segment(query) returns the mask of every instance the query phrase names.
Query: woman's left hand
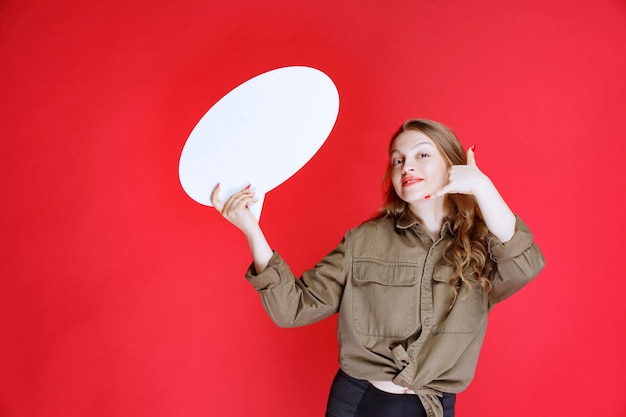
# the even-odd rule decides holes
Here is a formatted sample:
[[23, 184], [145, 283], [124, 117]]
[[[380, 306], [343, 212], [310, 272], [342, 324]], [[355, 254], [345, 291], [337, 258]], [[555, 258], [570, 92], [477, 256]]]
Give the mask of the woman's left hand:
[[450, 193], [469, 194], [474, 195], [482, 213], [485, 222], [490, 232], [498, 239], [502, 242], [506, 242], [510, 240], [515, 232], [515, 228], [516, 218], [490, 179], [478, 169], [474, 155], [474, 145], [467, 152], [467, 161], [466, 165], [455, 165], [450, 168], [449, 172], [448, 183], [438, 191], [432, 194], [427, 198], [434, 198]]
[[466, 194], [474, 195], [491, 183], [490, 179], [480, 171], [476, 164], [473, 145], [467, 151], [467, 163], [464, 165], [454, 165], [449, 169], [448, 178], [448, 183], [436, 192], [431, 194], [428, 198], [434, 198], [442, 196], [449, 193]]

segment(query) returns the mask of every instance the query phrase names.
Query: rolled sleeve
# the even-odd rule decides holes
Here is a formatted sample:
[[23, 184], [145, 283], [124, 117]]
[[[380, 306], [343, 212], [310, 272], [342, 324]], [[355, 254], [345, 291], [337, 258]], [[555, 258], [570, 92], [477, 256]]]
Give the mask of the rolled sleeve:
[[283, 259], [278, 253], [274, 251], [265, 270], [258, 274], [257, 274], [253, 262], [246, 272], [245, 277], [253, 286], [256, 291], [262, 291], [271, 288], [281, 283], [281, 270], [286, 267], [285, 261]]
[[246, 279], [251, 283], [260, 296], [264, 308], [274, 322], [281, 327], [295, 327], [310, 324], [332, 315], [338, 311], [345, 282], [345, 268], [344, 264], [345, 250], [344, 241], [313, 268], [307, 271], [299, 278], [295, 276], [288, 265], [278, 253], [274, 252], [265, 270], [257, 274], [252, 264], [245, 274]]
[[489, 242], [489, 250], [492, 259], [497, 263], [513, 258], [521, 254], [526, 250], [533, 245], [534, 238], [530, 230], [520, 218], [516, 214], [516, 219], [515, 232], [512, 238], [507, 242], [502, 242], [493, 236], [490, 237]]
[[497, 263], [497, 273], [493, 281], [493, 288], [489, 295], [490, 305], [497, 303], [511, 296], [536, 277], [545, 265], [543, 254], [534, 242], [533, 236], [529, 229], [517, 215], [516, 218], [516, 230], [514, 236], [507, 242], [501, 242], [494, 237], [489, 240], [490, 257]]

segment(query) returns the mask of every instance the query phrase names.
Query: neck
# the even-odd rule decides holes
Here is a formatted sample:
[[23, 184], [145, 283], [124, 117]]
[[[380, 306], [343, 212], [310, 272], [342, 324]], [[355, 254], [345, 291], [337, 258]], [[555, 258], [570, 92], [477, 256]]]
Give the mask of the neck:
[[421, 221], [422, 225], [434, 241], [439, 239], [441, 230], [445, 217], [445, 213], [443, 205], [444, 198], [440, 197], [432, 200], [428, 200], [410, 204], [410, 209]]

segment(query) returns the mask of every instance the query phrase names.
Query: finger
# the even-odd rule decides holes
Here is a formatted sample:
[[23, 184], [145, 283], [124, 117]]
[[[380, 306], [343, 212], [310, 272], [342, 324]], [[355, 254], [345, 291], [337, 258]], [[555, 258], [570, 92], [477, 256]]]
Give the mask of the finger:
[[223, 203], [219, 198], [219, 193], [221, 189], [220, 183], [218, 183], [213, 190], [211, 194], [211, 198], [210, 199], [213, 206], [219, 211], [223, 213], [225, 211], [226, 207], [232, 205], [232, 199], [246, 192], [250, 192], [251, 185], [249, 185], [240, 191], [232, 195], [227, 199], [226, 203]]
[[223, 207], [223, 205], [220, 199], [219, 200], [220, 184], [219, 182], [215, 187], [211, 193], [211, 195], [210, 200], [214, 208], [221, 212]]
[[233, 220], [242, 218], [241, 215], [248, 215], [251, 213], [248, 205], [257, 201], [256, 199], [252, 198], [244, 200], [240, 200], [235, 204], [229, 206], [223, 210], [222, 215], [226, 218], [232, 222]]
[[467, 151], [467, 163], [466, 165], [476, 166], [475, 155], [475, 145], [473, 145], [469, 147]]
[[247, 207], [248, 204], [256, 202], [255, 193], [249, 190], [249, 187], [246, 188], [236, 193], [229, 198], [224, 205], [222, 213], [230, 213]]
[[425, 196], [426, 199], [432, 199], [440, 197], [452, 192], [452, 190], [451, 186], [447, 185], [437, 191], [429, 195]]
[[247, 204], [255, 200], [256, 200], [254, 194], [236, 194], [227, 200], [224, 206], [224, 212], [231, 210], [235, 210], [247, 206]]

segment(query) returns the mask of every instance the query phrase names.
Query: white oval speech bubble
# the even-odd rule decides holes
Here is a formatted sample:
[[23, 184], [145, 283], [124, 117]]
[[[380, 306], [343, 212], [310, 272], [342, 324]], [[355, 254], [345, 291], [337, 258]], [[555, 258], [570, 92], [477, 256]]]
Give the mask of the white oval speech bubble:
[[201, 119], [188, 137], [181, 154], [179, 166], [179, 176], [182, 187], [191, 198], [200, 204], [211, 206], [210, 193], [219, 181], [222, 190], [220, 197], [223, 201], [233, 193], [251, 184], [255, 190], [259, 202], [250, 206], [251, 211], [259, 219], [265, 194], [289, 178], [311, 159], [328, 137], [336, 121], [339, 108], [339, 96], [336, 86], [327, 75], [316, 69], [303, 66], [292, 66], [269, 71], [244, 82], [220, 99]]

